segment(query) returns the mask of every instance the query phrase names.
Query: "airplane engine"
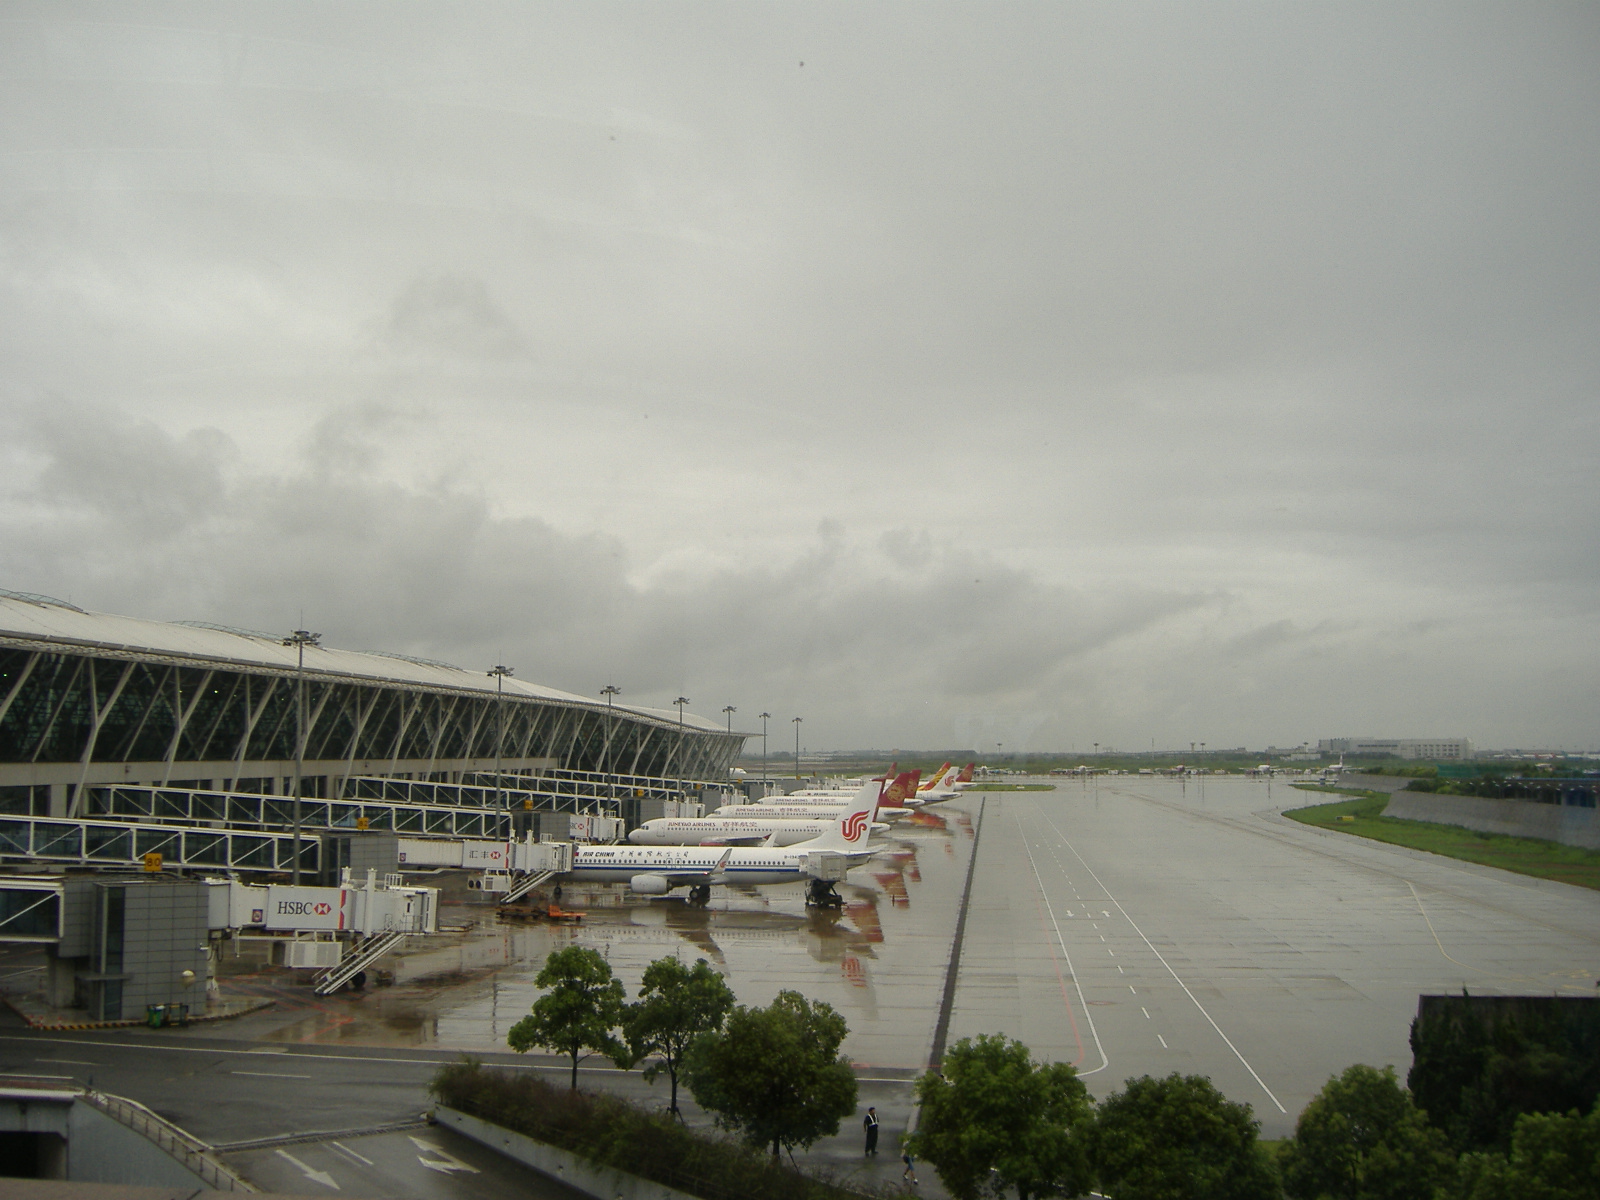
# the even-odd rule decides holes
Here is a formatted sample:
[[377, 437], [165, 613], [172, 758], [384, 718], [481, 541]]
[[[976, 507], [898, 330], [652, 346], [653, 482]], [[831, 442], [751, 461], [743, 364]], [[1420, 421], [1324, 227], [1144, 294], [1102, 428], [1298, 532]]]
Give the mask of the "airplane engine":
[[629, 882], [629, 888], [632, 892], [643, 895], [664, 895], [671, 890], [672, 885], [668, 879], [660, 875], [648, 874], [633, 875]]

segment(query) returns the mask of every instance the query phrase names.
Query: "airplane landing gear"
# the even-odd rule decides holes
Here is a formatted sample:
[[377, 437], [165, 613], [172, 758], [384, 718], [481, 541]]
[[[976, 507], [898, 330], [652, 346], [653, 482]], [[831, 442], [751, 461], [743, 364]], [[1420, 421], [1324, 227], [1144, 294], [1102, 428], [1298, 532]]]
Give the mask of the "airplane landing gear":
[[806, 903], [807, 907], [828, 908], [842, 908], [844, 899], [836, 892], [833, 882], [819, 879], [812, 879], [807, 884]]
[[689, 888], [688, 903], [702, 907], [709, 902], [712, 888], [708, 885], [700, 885]]

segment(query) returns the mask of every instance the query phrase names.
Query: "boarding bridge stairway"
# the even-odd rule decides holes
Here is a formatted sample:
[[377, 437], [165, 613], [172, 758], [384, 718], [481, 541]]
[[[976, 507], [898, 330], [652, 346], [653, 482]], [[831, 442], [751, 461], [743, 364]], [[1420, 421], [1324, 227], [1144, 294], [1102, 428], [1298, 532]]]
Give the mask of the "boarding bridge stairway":
[[329, 995], [339, 990], [360, 972], [403, 942], [407, 936], [407, 930], [387, 930], [370, 936], [353, 945], [350, 951], [334, 966], [320, 973], [314, 980], [314, 994], [322, 996]]
[[556, 876], [560, 872], [553, 870], [546, 870], [541, 872], [525, 875], [514, 884], [501, 898], [500, 904], [509, 904], [521, 899], [543, 883]]

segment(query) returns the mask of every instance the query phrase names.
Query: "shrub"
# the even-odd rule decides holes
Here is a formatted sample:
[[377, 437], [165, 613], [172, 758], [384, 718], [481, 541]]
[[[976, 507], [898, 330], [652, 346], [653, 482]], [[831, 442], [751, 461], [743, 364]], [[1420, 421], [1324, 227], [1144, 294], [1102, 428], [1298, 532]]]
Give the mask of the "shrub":
[[811, 1177], [734, 1141], [686, 1128], [668, 1115], [649, 1112], [621, 1098], [560, 1089], [528, 1072], [491, 1069], [470, 1058], [441, 1067], [429, 1089], [441, 1104], [581, 1156], [597, 1164], [612, 1167], [709, 1200], [858, 1200], [878, 1193], [843, 1188], [827, 1180]]

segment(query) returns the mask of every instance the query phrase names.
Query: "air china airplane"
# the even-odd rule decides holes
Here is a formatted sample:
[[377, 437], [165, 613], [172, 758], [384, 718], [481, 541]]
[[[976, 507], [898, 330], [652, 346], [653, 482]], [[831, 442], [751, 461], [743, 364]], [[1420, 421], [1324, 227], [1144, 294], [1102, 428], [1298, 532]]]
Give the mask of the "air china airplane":
[[572, 867], [566, 877], [579, 882], [626, 883], [631, 891], [644, 895], [663, 895], [678, 887], [689, 887], [691, 903], [706, 903], [712, 885], [808, 883], [807, 903], [832, 907], [840, 902], [831, 880], [817, 877], [819, 872], [831, 873], [842, 863], [850, 867], [871, 857], [874, 852], [868, 845], [871, 820], [882, 789], [882, 781], [869, 781], [818, 837], [786, 847], [713, 847], [575, 846]]

